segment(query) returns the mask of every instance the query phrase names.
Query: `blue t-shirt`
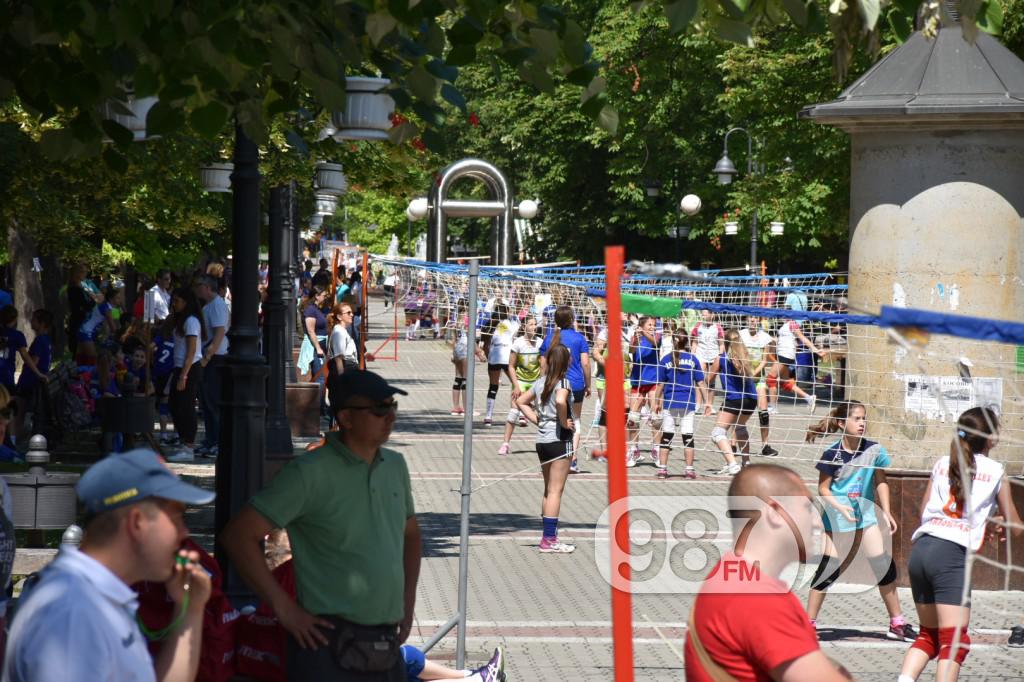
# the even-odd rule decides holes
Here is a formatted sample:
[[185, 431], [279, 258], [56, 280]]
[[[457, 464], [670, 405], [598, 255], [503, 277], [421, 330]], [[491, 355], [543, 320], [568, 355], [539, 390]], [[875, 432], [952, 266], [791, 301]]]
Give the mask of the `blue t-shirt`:
[[847, 521], [839, 511], [829, 505], [825, 505], [826, 514], [824, 520], [826, 530], [851, 531], [876, 525], [874, 467], [887, 467], [891, 461], [886, 449], [878, 443], [862, 438], [857, 452], [848, 452], [839, 440], [827, 449], [816, 466], [818, 470], [832, 477], [830, 489], [837, 502], [853, 508], [856, 522]]
[[719, 375], [725, 394], [725, 401], [757, 400], [756, 385], [752, 378], [743, 376], [728, 358], [727, 354], [722, 354], [719, 359]]
[[[559, 337], [559, 343], [567, 347], [570, 352], [570, 363], [566, 376], [573, 391], [584, 390], [585, 384], [580, 356], [585, 353], [589, 354], [589, 346], [585, 338], [575, 330], [569, 329], [563, 329]], [[541, 355], [545, 357], [550, 345], [554, 332], [550, 331], [547, 335], [540, 348]]]
[[9, 389], [15, 388], [14, 376], [17, 356], [19, 350], [27, 346], [26, 337], [16, 328], [9, 327], [0, 330], [0, 383]]
[[659, 348], [657, 344], [652, 342], [645, 336], [641, 334], [637, 348], [633, 352], [633, 364], [635, 376], [634, 386], [645, 386], [659, 383], [659, 362], [658, 358]]
[[173, 371], [174, 365], [173, 350], [174, 352], [174, 343], [173, 336], [167, 339], [158, 334], [154, 338], [154, 342], [156, 347], [154, 352], [152, 373], [154, 377], [159, 377], [168, 375]]
[[[45, 334], [37, 335], [29, 348], [29, 355], [35, 357], [37, 366], [40, 372], [45, 373], [49, 372], [52, 356], [52, 344], [49, 336]], [[39, 378], [34, 372], [24, 367], [18, 381], [18, 386], [19, 392], [29, 391], [34, 389], [39, 382]]]
[[81, 333], [91, 336], [104, 321], [107, 313], [112, 312], [113, 306], [109, 303], [105, 301], [93, 308], [88, 317], [82, 324], [80, 329]]
[[13, 305], [13, 298], [11, 294], [6, 290], [0, 288], [0, 309], [9, 305]]
[[696, 385], [705, 379], [700, 362], [692, 353], [680, 351], [677, 364], [673, 366], [673, 354], [669, 353], [662, 360], [660, 367], [660, 380], [663, 385], [663, 408], [668, 409], [681, 409], [694, 410], [696, 405]]

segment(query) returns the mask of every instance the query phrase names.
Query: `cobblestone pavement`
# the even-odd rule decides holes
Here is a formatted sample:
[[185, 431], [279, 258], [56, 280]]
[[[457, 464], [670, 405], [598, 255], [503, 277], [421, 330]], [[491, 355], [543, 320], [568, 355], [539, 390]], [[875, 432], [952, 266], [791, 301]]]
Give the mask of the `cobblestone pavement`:
[[[560, 535], [578, 546], [572, 555], [539, 555], [541, 481], [530, 429], [516, 429], [509, 457], [497, 456], [510, 390], [504, 382], [498, 396], [495, 427], [484, 427], [480, 416], [474, 421], [473, 486], [469, 570], [467, 653], [470, 664], [481, 665], [499, 643], [506, 648], [508, 680], [613, 680], [610, 593], [594, 559], [596, 523], [608, 500], [604, 466], [581, 459], [583, 472], [569, 479], [562, 505]], [[417, 601], [417, 620], [410, 643], [422, 643], [456, 612], [463, 420], [449, 415], [453, 372], [448, 347], [433, 338], [406, 342], [400, 328], [398, 360], [373, 362], [370, 367], [411, 393], [403, 398], [391, 445], [403, 453], [409, 464], [418, 514], [424, 537], [424, 557]], [[887, 619], [881, 600], [874, 589], [860, 594], [831, 593], [820, 616], [822, 648], [862, 680], [894, 680], [908, 644], [886, 640]], [[633, 595], [635, 676], [639, 680], [678, 680], [683, 678], [682, 643], [691, 596], [683, 594]], [[1011, 626], [1024, 616], [1024, 595], [1019, 592], [975, 592], [972, 622], [973, 647], [961, 680], [1024, 680], [1024, 651], [1004, 647]], [[691, 482], [680, 477], [682, 467], [674, 462], [670, 480], [655, 480], [650, 460], [630, 471], [630, 495], [724, 495], [728, 480], [706, 474], [721, 467], [721, 457], [703, 450], [697, 455], [702, 478]], [[805, 406], [785, 405], [774, 422], [781, 442], [796, 441], [809, 420]], [[786, 463], [809, 478], [818, 448], [781, 447]], [[376, 302], [368, 348], [376, 348], [391, 331], [390, 319]], [[439, 643], [429, 656], [450, 664], [454, 659], [454, 632]], [[486, 370], [477, 363], [475, 409], [483, 411], [487, 386]], [[701, 419], [696, 440], [707, 448], [711, 419]], [[913, 621], [914, 607], [909, 590], [899, 590], [904, 611]], [[201, 477], [211, 469], [207, 464], [180, 468]], [[593, 400], [586, 401], [583, 423], [589, 424], [593, 416]], [[921, 678], [934, 676], [933, 664]]]

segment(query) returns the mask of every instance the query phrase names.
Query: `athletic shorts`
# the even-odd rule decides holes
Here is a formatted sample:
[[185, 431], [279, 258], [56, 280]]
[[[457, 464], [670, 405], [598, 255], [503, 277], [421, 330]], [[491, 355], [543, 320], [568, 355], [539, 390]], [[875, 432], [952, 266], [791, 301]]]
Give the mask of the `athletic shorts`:
[[966, 559], [966, 548], [956, 543], [924, 533], [913, 542], [908, 568], [914, 602], [920, 604], [933, 604], [960, 605], [963, 594]]
[[571, 439], [561, 441], [542, 443], [536, 443], [535, 447], [541, 464], [545, 464], [558, 458], [562, 457], [571, 456], [573, 451], [573, 443]]
[[409, 645], [402, 645], [401, 652], [405, 664], [407, 679], [409, 681], [415, 681], [419, 680], [425, 666], [426, 660], [424, 653], [418, 649]]
[[86, 331], [79, 329], [77, 333], [77, 337], [78, 341], [83, 342], [94, 342], [96, 339], [100, 329], [98, 326], [91, 331]]
[[646, 396], [657, 388], [658, 384], [647, 384], [645, 385], [635, 386], [631, 388], [631, 394], [635, 395]]
[[579, 404], [584, 402], [584, 397], [585, 389], [572, 389], [573, 404]]
[[787, 358], [782, 356], [778, 356], [778, 360], [780, 364], [787, 368], [789, 373], [790, 377], [795, 377], [796, 373], [796, 360], [793, 358]]
[[694, 434], [694, 427], [695, 413], [692, 409], [682, 408], [670, 408], [662, 411], [663, 421], [661, 430], [665, 433], [673, 433]]
[[497, 371], [499, 372], [503, 370], [507, 370], [508, 366], [508, 363], [502, 364], [499, 363], [497, 364], [488, 363], [487, 367], [489, 372], [493, 372]]
[[[602, 427], [607, 427], [607, 410], [603, 408], [601, 409], [598, 425]], [[627, 424], [629, 412], [627, 407], [623, 413], [623, 424]]]
[[726, 400], [723, 406], [723, 411], [736, 415], [748, 415], [753, 413], [757, 408], [757, 399], [748, 397], [740, 400]]

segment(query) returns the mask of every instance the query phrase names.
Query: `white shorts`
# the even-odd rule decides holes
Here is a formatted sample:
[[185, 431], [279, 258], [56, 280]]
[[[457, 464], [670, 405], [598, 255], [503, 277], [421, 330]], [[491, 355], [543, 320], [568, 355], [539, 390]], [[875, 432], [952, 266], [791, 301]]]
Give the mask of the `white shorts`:
[[672, 408], [662, 410], [663, 420], [662, 431], [666, 433], [679, 433], [694, 434], [694, 429], [695, 411], [684, 408]]
[[709, 357], [704, 356], [698, 352], [697, 357], [700, 362], [705, 365], [710, 365], [716, 361], [719, 357], [718, 353]]

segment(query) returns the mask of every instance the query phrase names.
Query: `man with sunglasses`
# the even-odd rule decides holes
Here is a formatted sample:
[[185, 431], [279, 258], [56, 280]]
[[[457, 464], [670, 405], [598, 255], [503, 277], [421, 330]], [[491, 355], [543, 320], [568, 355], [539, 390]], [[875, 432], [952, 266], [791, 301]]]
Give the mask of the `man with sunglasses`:
[[[265, 603], [270, 605], [289, 635], [287, 668], [289, 680], [388, 682], [406, 680], [399, 645], [406, 640], [411, 628], [421, 554], [421, 537], [414, 510], [409, 473], [402, 455], [382, 446], [389, 440], [397, 411], [396, 394], [408, 395], [370, 371], [352, 370], [328, 379], [328, 395], [340, 430], [328, 434], [323, 445], [288, 463], [265, 489], [256, 494], [223, 531], [219, 540], [243, 579]], [[298, 600], [293, 600], [275, 581], [265, 562], [261, 546], [264, 537], [277, 527], [287, 529], [295, 562]]]

